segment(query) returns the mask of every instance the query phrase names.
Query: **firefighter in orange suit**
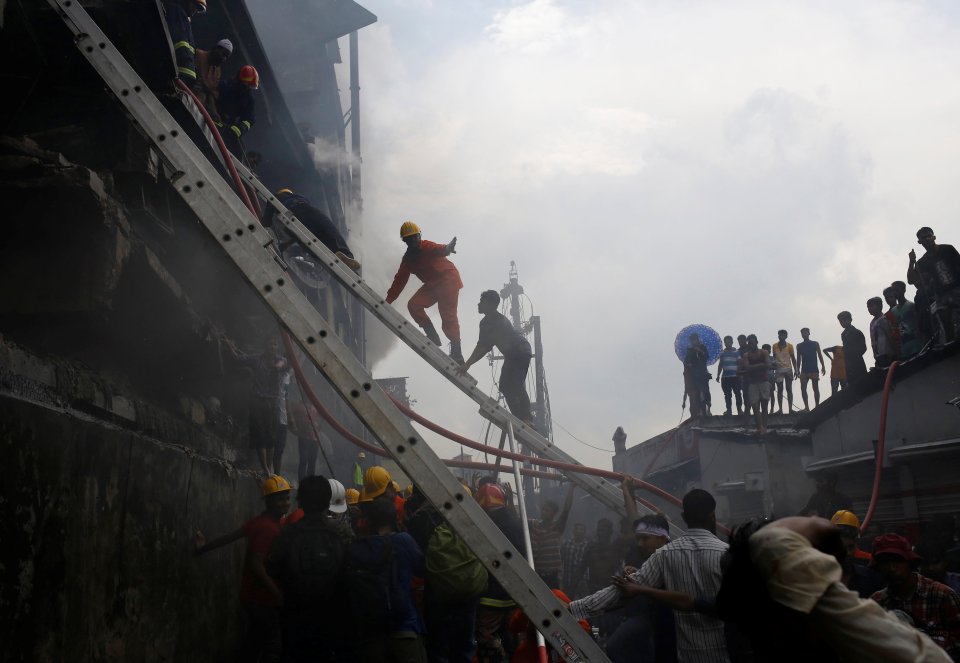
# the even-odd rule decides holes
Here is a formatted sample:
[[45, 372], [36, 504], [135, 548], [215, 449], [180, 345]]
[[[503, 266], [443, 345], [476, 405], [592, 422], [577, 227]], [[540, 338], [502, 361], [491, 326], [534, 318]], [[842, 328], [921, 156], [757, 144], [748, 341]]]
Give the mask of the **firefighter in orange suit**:
[[463, 363], [460, 332], [457, 311], [459, 291], [463, 286], [457, 267], [446, 257], [455, 252], [456, 236], [447, 244], [439, 244], [421, 239], [421, 230], [413, 221], [404, 221], [399, 233], [407, 248], [386, 298], [387, 304], [395, 301], [406, 285], [411, 274], [417, 276], [424, 284], [409, 300], [408, 309], [413, 320], [421, 327], [428, 338], [437, 345], [442, 345], [439, 336], [425, 309], [437, 303], [444, 333], [451, 343], [450, 357], [459, 363]]

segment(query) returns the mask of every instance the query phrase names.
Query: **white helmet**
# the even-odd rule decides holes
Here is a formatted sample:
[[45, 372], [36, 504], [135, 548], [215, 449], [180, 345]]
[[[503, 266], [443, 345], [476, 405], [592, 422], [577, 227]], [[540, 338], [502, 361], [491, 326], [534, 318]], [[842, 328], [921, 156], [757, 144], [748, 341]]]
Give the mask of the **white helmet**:
[[347, 511], [346, 493], [344, 485], [336, 479], [328, 479], [331, 489], [331, 498], [329, 508], [329, 512], [337, 514], [341, 514]]

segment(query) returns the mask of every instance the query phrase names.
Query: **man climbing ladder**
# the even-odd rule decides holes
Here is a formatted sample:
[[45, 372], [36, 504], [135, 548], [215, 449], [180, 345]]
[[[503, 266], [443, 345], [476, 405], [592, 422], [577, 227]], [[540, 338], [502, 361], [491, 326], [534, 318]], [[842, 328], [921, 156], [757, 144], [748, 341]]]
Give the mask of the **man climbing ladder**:
[[416, 276], [425, 284], [408, 300], [408, 311], [415, 322], [421, 327], [428, 338], [437, 345], [442, 345], [439, 336], [425, 309], [437, 303], [444, 333], [451, 343], [450, 357], [460, 364], [464, 361], [461, 349], [460, 329], [457, 314], [459, 291], [463, 286], [457, 267], [446, 257], [455, 252], [456, 236], [447, 244], [439, 244], [421, 239], [421, 230], [413, 221], [405, 221], [401, 226], [400, 237], [408, 247], [386, 297], [387, 304], [394, 302], [404, 289], [411, 274]]

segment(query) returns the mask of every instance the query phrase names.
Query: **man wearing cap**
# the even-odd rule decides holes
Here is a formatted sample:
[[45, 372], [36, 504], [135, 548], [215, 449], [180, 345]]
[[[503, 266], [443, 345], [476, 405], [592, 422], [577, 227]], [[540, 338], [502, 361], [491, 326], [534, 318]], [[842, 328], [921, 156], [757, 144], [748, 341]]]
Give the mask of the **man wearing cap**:
[[906, 538], [896, 534], [888, 533], [876, 537], [873, 544], [873, 565], [888, 582], [888, 587], [875, 593], [871, 598], [884, 608], [910, 618], [914, 627], [928, 635], [956, 661], [960, 658], [960, 597], [947, 586], [922, 576], [915, 570], [921, 559], [912, 549]]
[[861, 598], [868, 598], [885, 586], [885, 581], [875, 570], [867, 566], [872, 559], [872, 555], [857, 546], [860, 528], [860, 521], [852, 511], [846, 510], [838, 510], [831, 519], [832, 524], [837, 525], [846, 554], [845, 558], [842, 563], [843, 574], [841, 580], [847, 588], [858, 593]]
[[255, 110], [254, 91], [259, 90], [259, 74], [253, 65], [243, 65], [235, 76], [219, 83], [217, 95], [217, 108], [220, 118], [217, 123], [221, 136], [227, 146], [236, 157], [244, 157], [240, 138], [252, 129], [255, 122]]
[[[509, 595], [495, 578], [493, 574], [489, 574], [487, 587], [480, 599], [476, 617], [477, 659], [482, 663], [507, 661], [506, 652], [500, 636], [501, 630], [516, 605]], [[477, 492], [477, 501], [494, 523], [522, 555], [524, 550], [524, 537], [521, 523], [511, 510], [506, 508], [506, 497], [502, 489], [495, 483], [487, 483], [480, 486]]]
[[364, 473], [363, 487], [360, 493], [359, 503], [364, 516], [355, 528], [359, 536], [364, 536], [368, 534], [368, 511], [372, 502], [377, 501], [386, 501], [394, 506], [397, 524], [401, 523], [403, 519], [403, 506], [397, 504], [396, 499], [397, 493], [390, 475], [386, 469], [380, 466], [373, 466]]
[[230, 57], [233, 51], [232, 43], [229, 39], [225, 38], [218, 41], [216, 45], [210, 50], [198, 49], [195, 54], [199, 89], [197, 95], [201, 102], [214, 119], [219, 119], [216, 103], [223, 65]]
[[407, 248], [385, 299], [388, 304], [394, 302], [402, 292], [409, 280], [411, 273], [424, 283], [408, 301], [408, 310], [412, 318], [423, 330], [429, 340], [440, 347], [441, 341], [436, 329], [425, 309], [437, 305], [442, 324], [442, 330], [451, 343], [450, 357], [458, 364], [462, 364], [464, 360], [461, 349], [461, 337], [457, 311], [459, 291], [463, 286], [458, 270], [448, 256], [456, 252], [457, 237], [445, 245], [421, 239], [421, 228], [411, 220], [401, 224], [400, 235]]
[[265, 562], [277, 537], [280, 533], [283, 519], [290, 507], [290, 484], [280, 475], [271, 475], [261, 483], [261, 492], [265, 507], [262, 513], [247, 521], [237, 530], [207, 543], [201, 531], [195, 532], [195, 554], [200, 555], [245, 537], [247, 545], [240, 590], [241, 628], [242, 639], [240, 651], [250, 660], [278, 660], [281, 652], [281, 625], [278, 609], [284, 598], [279, 588], [267, 572]]

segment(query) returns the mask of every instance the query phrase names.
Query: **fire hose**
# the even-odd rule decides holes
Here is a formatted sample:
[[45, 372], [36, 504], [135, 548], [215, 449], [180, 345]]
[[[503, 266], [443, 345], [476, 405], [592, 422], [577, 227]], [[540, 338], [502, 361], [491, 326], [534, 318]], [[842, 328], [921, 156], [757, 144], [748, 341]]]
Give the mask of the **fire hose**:
[[872, 520], [879, 499], [880, 485], [882, 474], [884, 457], [886, 426], [889, 397], [895, 369], [901, 362], [895, 361], [889, 365], [883, 388], [880, 412], [880, 419], [876, 453], [874, 479], [871, 496], [867, 512], [860, 529], [861, 534], [865, 533]]
[[216, 124], [203, 104], [194, 92], [182, 81], [177, 78], [176, 83], [178, 87], [192, 98], [200, 111], [218, 146], [228, 171], [235, 183], [238, 194], [249, 210], [259, 219], [260, 215], [260, 207], [255, 195], [252, 201], [248, 194], [246, 187], [239, 175], [233, 163], [232, 156], [225, 144]]
[[[590, 474], [622, 482], [627, 475], [611, 471], [515, 453], [479, 443], [459, 435], [442, 427], [392, 399], [398, 409], [413, 420], [446, 438], [470, 448], [517, 461], [529, 461], [533, 464], [576, 473]], [[378, 456], [388, 457], [387, 453], [381, 448], [363, 440], [352, 433], [344, 426], [326, 409], [309, 384], [295, 353], [295, 347], [286, 332], [282, 332], [281, 337], [295, 375], [310, 401], [324, 420], [347, 440], [362, 449]], [[637, 486], [662, 498], [676, 506], [682, 506], [682, 500], [652, 484], [635, 479]], [[493, 464], [464, 461], [444, 460], [446, 466], [484, 470], [496, 470], [497, 466]], [[525, 475], [550, 479], [559, 479], [561, 474], [521, 468], [521, 473]], [[642, 504], [653, 511], [660, 512], [659, 507], [643, 498], [635, 498]], [[499, 467], [500, 471], [511, 471], [510, 467]], [[719, 525], [721, 529], [729, 533], [725, 526]]]

